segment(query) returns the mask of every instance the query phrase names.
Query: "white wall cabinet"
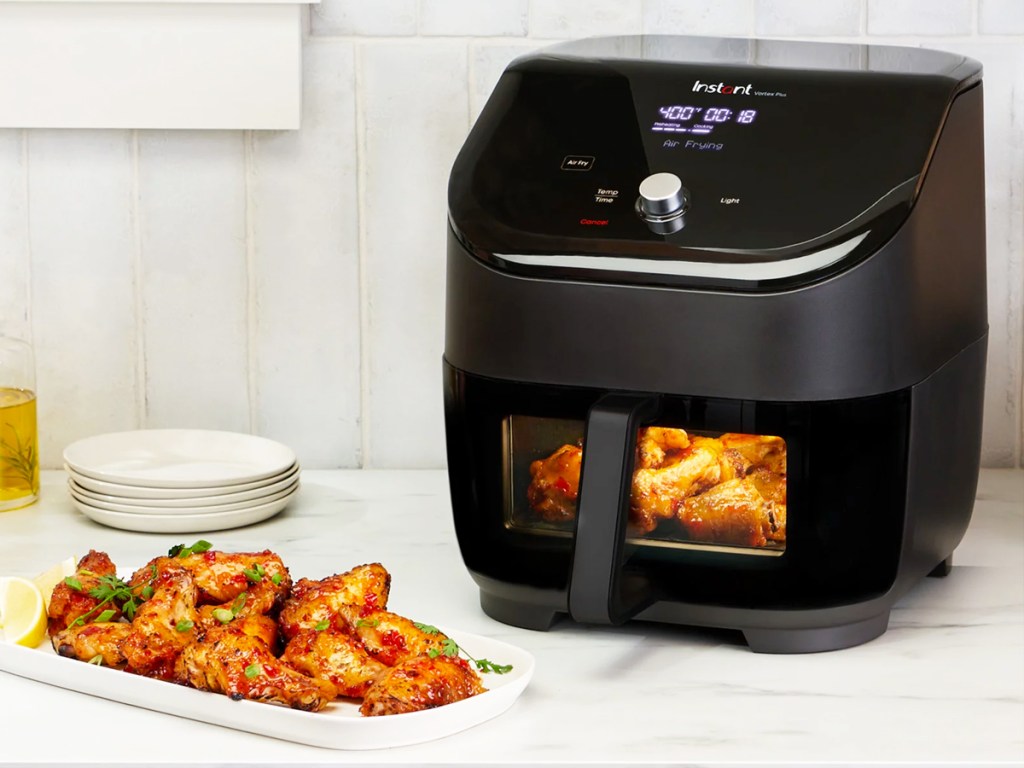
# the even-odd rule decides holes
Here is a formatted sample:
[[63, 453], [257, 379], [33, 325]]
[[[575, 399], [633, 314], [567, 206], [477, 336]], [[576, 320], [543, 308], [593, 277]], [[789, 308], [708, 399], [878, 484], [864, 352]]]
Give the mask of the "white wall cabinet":
[[303, 4], [294, 0], [198, 0], [167, 2], [70, 0], [0, 0], [0, 128], [297, 129], [300, 121]]

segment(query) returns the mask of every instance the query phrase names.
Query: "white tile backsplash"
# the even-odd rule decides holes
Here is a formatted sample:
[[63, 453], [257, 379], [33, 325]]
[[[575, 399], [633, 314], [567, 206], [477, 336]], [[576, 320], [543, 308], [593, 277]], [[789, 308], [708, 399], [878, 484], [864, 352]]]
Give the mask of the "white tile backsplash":
[[755, 0], [755, 33], [760, 35], [786, 37], [809, 36], [846, 36], [859, 34], [861, 29], [862, 0], [784, 0]]
[[1024, 3], [1020, 0], [979, 0], [979, 15], [978, 24], [980, 33], [994, 35], [1024, 35]]
[[251, 233], [249, 275], [252, 288], [250, 326], [255, 431], [295, 447], [302, 466], [358, 466], [361, 460], [360, 286], [354, 45], [311, 39], [304, 52], [303, 129], [299, 132], [253, 133], [249, 210]]
[[365, 458], [370, 466], [409, 467], [443, 466], [444, 460], [444, 431], [441, 406], [447, 194], [447, 175], [469, 127], [467, 83], [468, 44], [447, 42], [435, 45], [361, 44], [359, 66], [360, 104], [364, 123], [361, 201], [364, 231], [362, 262], [366, 277], [366, 426]]
[[138, 202], [142, 359], [145, 390], [143, 421], [150, 427], [196, 427], [248, 432], [250, 408], [248, 393], [248, 312], [246, 273], [246, 207], [244, 134], [237, 132], [193, 132], [149, 131], [138, 133]]
[[60, 466], [63, 448], [74, 440], [94, 434], [140, 427], [141, 380], [139, 323], [136, 198], [132, 133], [121, 131], [77, 131], [42, 130], [28, 132], [28, 215], [31, 255], [31, 309], [36, 357], [40, 458], [42, 466]]
[[313, 35], [411, 36], [417, 33], [417, 0], [322, 0], [317, 4], [311, 6], [310, 28]]
[[677, 0], [644, 0], [643, 9], [642, 30], [644, 34], [701, 35], [742, 36], [753, 34], [754, 18], [754, 0], [718, 0], [714, 2], [689, 2]]
[[624, 0], [530, 0], [530, 35], [539, 38], [575, 38], [592, 36], [625, 35], [639, 34], [642, 28], [643, 2]]
[[0, 128], [0, 334], [28, 340], [32, 338], [29, 312], [30, 262], [28, 247], [26, 184], [26, 165], [24, 155], [24, 131]]
[[[454, 156], [508, 61], [552, 40], [641, 33], [836, 38], [855, 44], [876, 42], [944, 48], [972, 55], [985, 65], [990, 331], [983, 461], [994, 466], [1021, 462], [1024, 308], [1024, 2], [1001, 0], [727, 0], [715, 3], [656, 0], [326, 0], [313, 8], [304, 49], [304, 116], [298, 132], [0, 131], [0, 325], [34, 337], [37, 348], [43, 464], [58, 467], [63, 445], [85, 434], [138, 427], [199, 426], [254, 431], [294, 445], [304, 466], [429, 467], [445, 464], [441, 392], [447, 176]], [[750, 54], [770, 63], [773, 49], [769, 42]]]
[[867, 0], [867, 33], [875, 35], [970, 35], [973, 26], [972, 11], [974, 7], [972, 0], [944, 0], [940, 3], [933, 0]]
[[420, 0], [419, 34], [431, 36], [443, 35], [450, 36], [497, 36], [512, 37], [525, 36], [527, 32], [529, 0], [490, 0], [483, 2], [476, 0]]

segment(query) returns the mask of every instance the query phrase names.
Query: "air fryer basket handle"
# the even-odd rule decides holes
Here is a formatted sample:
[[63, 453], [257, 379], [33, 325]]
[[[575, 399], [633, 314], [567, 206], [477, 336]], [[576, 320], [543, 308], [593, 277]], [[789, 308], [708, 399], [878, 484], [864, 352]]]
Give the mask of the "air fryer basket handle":
[[607, 394], [592, 406], [587, 417], [569, 592], [569, 612], [575, 621], [599, 624], [621, 624], [655, 600], [651, 587], [643, 576], [624, 572], [626, 554], [625, 536], [632, 482], [637, 432], [640, 425], [655, 418], [660, 408], [659, 397], [648, 395]]

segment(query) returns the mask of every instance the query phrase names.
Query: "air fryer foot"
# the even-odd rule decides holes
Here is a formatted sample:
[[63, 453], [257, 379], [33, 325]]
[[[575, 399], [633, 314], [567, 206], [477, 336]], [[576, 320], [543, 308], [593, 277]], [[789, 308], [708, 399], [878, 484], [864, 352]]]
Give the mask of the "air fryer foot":
[[480, 596], [481, 607], [487, 615], [503, 623], [531, 630], [546, 631], [552, 626], [558, 614], [556, 611], [536, 605], [509, 600], [481, 591]]
[[933, 568], [927, 575], [928, 577], [941, 578], [948, 576], [952, 569], [952, 554]]
[[883, 634], [887, 628], [889, 613], [884, 613], [856, 623], [832, 627], [805, 629], [744, 629], [743, 633], [751, 650], [758, 653], [809, 653], [843, 649], [867, 642]]

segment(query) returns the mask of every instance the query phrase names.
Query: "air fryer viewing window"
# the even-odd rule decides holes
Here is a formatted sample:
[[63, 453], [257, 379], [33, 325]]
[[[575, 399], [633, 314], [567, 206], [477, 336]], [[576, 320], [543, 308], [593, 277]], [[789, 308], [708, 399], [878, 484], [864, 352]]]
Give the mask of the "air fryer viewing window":
[[[631, 543], [665, 546], [717, 548], [761, 554], [782, 554], [786, 545], [786, 442], [778, 436], [692, 431], [673, 427], [651, 426], [640, 429], [637, 438], [627, 532]], [[574, 528], [584, 451], [582, 421], [514, 415], [506, 421], [507, 510], [506, 523], [511, 529], [570, 536]]]

